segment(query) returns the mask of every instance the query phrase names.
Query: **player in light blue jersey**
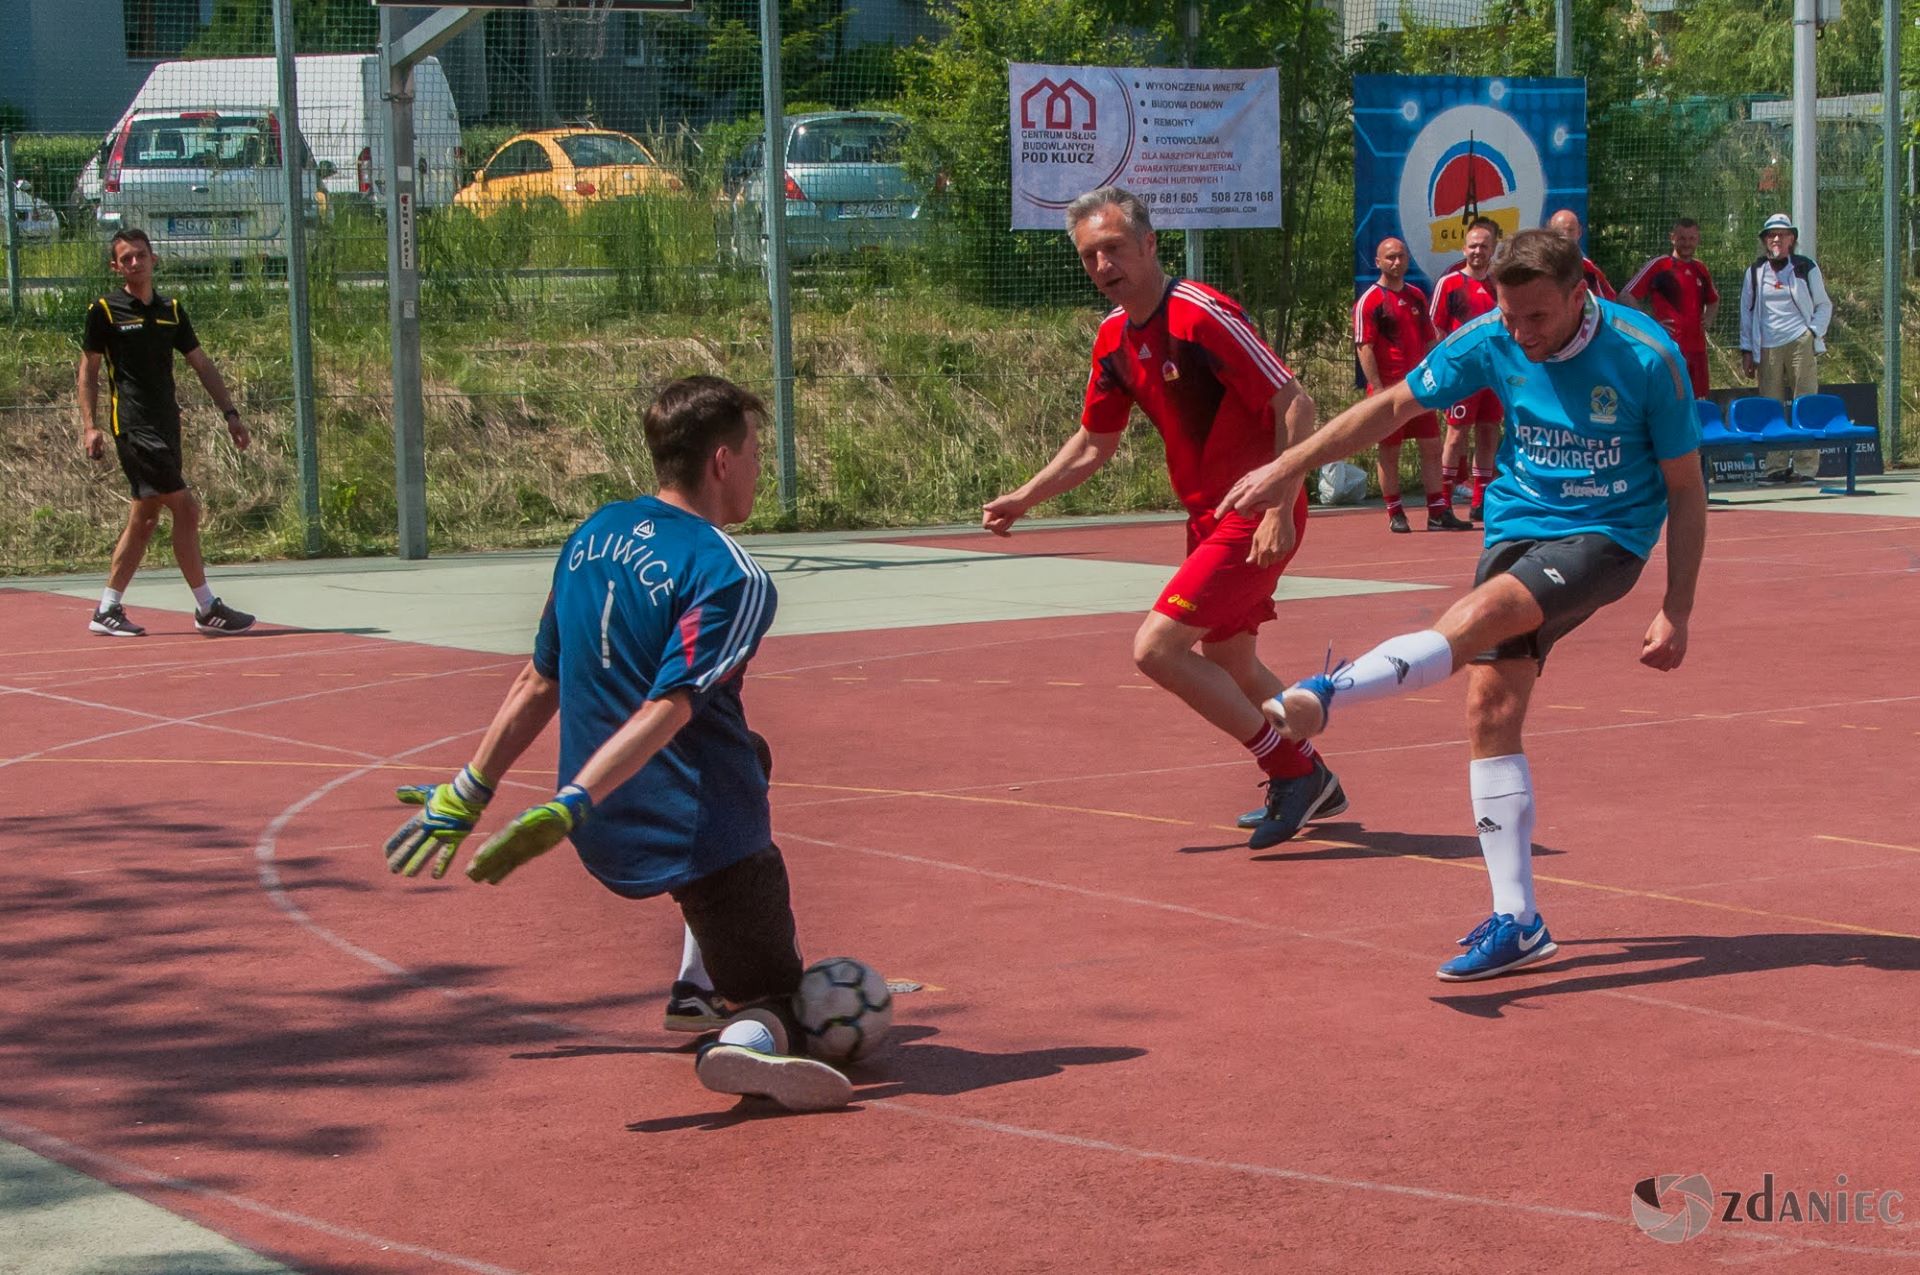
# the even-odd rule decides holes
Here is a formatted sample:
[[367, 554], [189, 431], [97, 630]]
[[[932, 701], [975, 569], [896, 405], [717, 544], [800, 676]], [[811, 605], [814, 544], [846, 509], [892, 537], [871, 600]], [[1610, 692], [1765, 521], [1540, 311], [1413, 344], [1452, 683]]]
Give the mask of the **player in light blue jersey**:
[[1323, 463], [1351, 456], [1417, 414], [1487, 388], [1499, 396], [1506, 417], [1497, 478], [1486, 492], [1485, 546], [1472, 591], [1448, 609], [1433, 628], [1395, 637], [1336, 670], [1299, 682], [1265, 705], [1267, 713], [1289, 738], [1310, 738], [1325, 729], [1331, 705], [1418, 691], [1469, 665], [1470, 789], [1476, 825], [1493, 888], [1493, 913], [1460, 942], [1468, 951], [1441, 966], [1437, 976], [1451, 982], [1489, 977], [1542, 959], [1557, 950], [1535, 901], [1530, 859], [1535, 799], [1521, 735], [1531, 693], [1554, 641], [1633, 588], [1663, 526], [1669, 522], [1665, 595], [1641, 645], [1640, 662], [1659, 670], [1677, 669], [1684, 657], [1705, 536], [1706, 494], [1698, 457], [1699, 431], [1683, 356], [1655, 320], [1588, 294], [1578, 248], [1549, 231], [1516, 234], [1493, 272], [1499, 309], [1456, 331], [1391, 391], [1361, 401], [1311, 438], [1240, 480], [1219, 507], [1253, 514]]
[[644, 431], [661, 488], [656, 495], [604, 506], [577, 529], [561, 550], [530, 663], [521, 671], [468, 766], [427, 795], [423, 810], [387, 842], [390, 868], [411, 875], [431, 857], [439, 877], [480, 817], [497, 783], [557, 713], [560, 720], [559, 792], [523, 813], [475, 854], [465, 870], [471, 880], [496, 884], [521, 865], [570, 837], [587, 870], [615, 894], [638, 899], [668, 893], [678, 904], [719, 996], [742, 1010], [697, 1057], [700, 1081], [717, 1092], [765, 1095], [794, 1110], [843, 1106], [852, 1094], [847, 1077], [822, 1062], [787, 1054], [788, 1040], [799, 1040], [790, 1002], [803, 974], [784, 860], [771, 838], [766, 747], [747, 727], [739, 691], [745, 668], [772, 623], [777, 598], [769, 576], [721, 528], [750, 516], [760, 473], [761, 401], [719, 377], [689, 377], [665, 386], [644, 416]]

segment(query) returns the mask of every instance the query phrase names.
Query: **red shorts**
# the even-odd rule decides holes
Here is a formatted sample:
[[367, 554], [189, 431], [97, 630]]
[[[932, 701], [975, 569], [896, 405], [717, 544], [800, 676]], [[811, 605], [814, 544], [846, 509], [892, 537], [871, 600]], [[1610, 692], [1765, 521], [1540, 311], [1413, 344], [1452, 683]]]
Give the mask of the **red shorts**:
[[1414, 417], [1401, 427], [1381, 440], [1381, 446], [1396, 446], [1408, 441], [1437, 439], [1440, 435], [1440, 423], [1437, 413], [1426, 412]]
[[1682, 347], [1682, 352], [1691, 382], [1693, 395], [1697, 399], [1703, 399], [1708, 396], [1709, 386], [1709, 377], [1707, 353], [1706, 348], [1690, 349]]
[[1447, 412], [1449, 427], [1457, 428], [1479, 423], [1500, 423], [1504, 418], [1504, 412], [1498, 397], [1492, 390], [1482, 390], [1452, 406]]
[[1308, 504], [1304, 485], [1293, 508], [1294, 547], [1278, 561], [1262, 568], [1247, 561], [1259, 519], [1232, 513], [1217, 521], [1211, 512], [1189, 516], [1188, 525], [1188, 556], [1165, 587], [1153, 610], [1181, 623], [1203, 629], [1202, 642], [1223, 642], [1244, 633], [1256, 633], [1261, 625], [1276, 616], [1272, 598], [1279, 579], [1304, 538]]

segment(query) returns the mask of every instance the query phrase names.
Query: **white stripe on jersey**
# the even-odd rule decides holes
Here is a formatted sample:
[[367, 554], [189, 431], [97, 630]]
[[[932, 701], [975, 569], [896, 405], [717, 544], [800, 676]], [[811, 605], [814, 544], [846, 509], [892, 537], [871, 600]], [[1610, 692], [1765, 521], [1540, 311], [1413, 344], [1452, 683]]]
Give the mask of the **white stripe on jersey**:
[[770, 588], [770, 580], [763, 568], [717, 525], [713, 530], [741, 569], [746, 584], [740, 609], [736, 613], [724, 639], [718, 664], [696, 681], [696, 689], [705, 690], [744, 661], [752, 647]]
[[1613, 316], [1609, 316], [1610, 325], [1624, 336], [1639, 343], [1659, 356], [1668, 370], [1677, 400], [1683, 402], [1692, 399], [1691, 381], [1680, 362], [1668, 347], [1654, 340], [1651, 336], [1636, 329], [1630, 321], [1625, 321]]
[[1366, 344], [1366, 339], [1363, 328], [1363, 313], [1367, 302], [1372, 293], [1380, 285], [1372, 283], [1360, 296], [1354, 304], [1352, 311], [1353, 333], [1352, 339], [1356, 348]]
[[1621, 294], [1630, 294], [1653, 269], [1658, 264], [1667, 258], [1664, 254], [1649, 259], [1628, 281], [1620, 290]]
[[1244, 318], [1224, 308], [1210, 296], [1183, 280], [1175, 285], [1174, 294], [1202, 307], [1215, 316], [1226, 330], [1236, 338], [1276, 390], [1294, 381], [1293, 376]]

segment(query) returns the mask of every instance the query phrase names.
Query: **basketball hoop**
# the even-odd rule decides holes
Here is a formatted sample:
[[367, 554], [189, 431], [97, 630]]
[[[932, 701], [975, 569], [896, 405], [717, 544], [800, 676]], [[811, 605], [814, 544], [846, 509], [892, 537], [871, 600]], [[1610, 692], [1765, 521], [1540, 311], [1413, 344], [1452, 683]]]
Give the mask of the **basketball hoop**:
[[540, 25], [545, 53], [549, 57], [568, 57], [585, 60], [597, 59], [604, 54], [613, 6], [612, 0], [534, 0], [532, 5]]

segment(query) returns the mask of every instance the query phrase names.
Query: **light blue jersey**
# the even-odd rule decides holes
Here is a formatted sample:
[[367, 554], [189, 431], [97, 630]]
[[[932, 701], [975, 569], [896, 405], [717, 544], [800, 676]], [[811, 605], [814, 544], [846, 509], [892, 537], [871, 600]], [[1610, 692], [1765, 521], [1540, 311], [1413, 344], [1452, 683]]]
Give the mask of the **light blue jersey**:
[[653, 496], [602, 507], [575, 531], [561, 551], [536, 641], [533, 666], [560, 686], [560, 784], [570, 783], [582, 764], [646, 703], [676, 690], [690, 691], [693, 717], [640, 771], [600, 802], [571, 838], [588, 871], [616, 893], [641, 898], [677, 888], [765, 849], [771, 840], [768, 786], [748, 734], [739, 688], [744, 670], [773, 620], [777, 595], [765, 571], [719, 527]]
[[1679, 349], [1655, 320], [1616, 303], [1589, 299], [1580, 329], [1569, 346], [1547, 362], [1534, 363], [1506, 331], [1497, 310], [1465, 325], [1433, 349], [1405, 379], [1415, 398], [1427, 408], [1443, 409], [1482, 388], [1494, 391], [1505, 411], [1498, 476], [1485, 493], [1486, 543], [1523, 539], [1557, 539], [1598, 532], [1643, 559], [1651, 553], [1667, 514], [1667, 491], [1659, 462], [1681, 458], [1699, 447], [1699, 426], [1685, 365]]

